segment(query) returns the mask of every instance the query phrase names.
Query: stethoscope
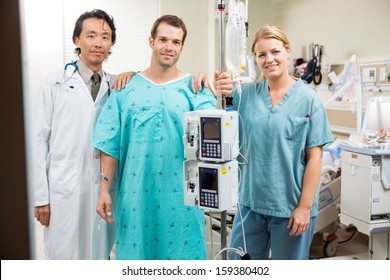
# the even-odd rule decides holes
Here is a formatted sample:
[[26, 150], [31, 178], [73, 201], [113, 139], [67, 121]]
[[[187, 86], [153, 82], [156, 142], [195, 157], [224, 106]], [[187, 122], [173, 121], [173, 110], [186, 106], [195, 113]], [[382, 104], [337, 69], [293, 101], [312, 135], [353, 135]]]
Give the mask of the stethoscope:
[[321, 59], [323, 50], [323, 46], [321, 46], [317, 44], [315, 44], [313, 50], [313, 56], [315, 59], [315, 66], [313, 76], [313, 82], [316, 86], [317, 85], [321, 84], [322, 80], [321, 63]]
[[[64, 83], [67, 83], [79, 69], [78, 64], [77, 66], [77, 61], [73, 61], [68, 63], [64, 66]], [[70, 78], [66, 78], [67, 68], [69, 67], [71, 67], [69, 66], [74, 67], [74, 68], [69, 77]]]
[[[64, 66], [64, 71], [63, 82], [56, 82], [57, 85], [62, 85], [67, 84], [67, 83], [74, 75], [78, 70], [79, 68], [77, 64], [77, 61], [73, 61], [68, 63]], [[72, 70], [68, 69], [68, 67], [73, 67], [74, 69]], [[72, 89], [75, 87], [72, 85], [68, 86]], [[67, 74], [70, 70], [70, 73], [67, 78]]]
[[[64, 83], [56, 82], [56, 84], [66, 84], [74, 75], [79, 69], [78, 64], [77, 66], [77, 61], [73, 61], [66, 64], [65, 63], [64, 70]], [[111, 90], [110, 86], [109, 81], [106, 81], [108, 86], [108, 96], [110, 96]], [[68, 67], [72, 67], [74, 68], [71, 72], [68, 78], [67, 75], [68, 71]], [[72, 85], [68, 86], [72, 89], [75, 87]]]

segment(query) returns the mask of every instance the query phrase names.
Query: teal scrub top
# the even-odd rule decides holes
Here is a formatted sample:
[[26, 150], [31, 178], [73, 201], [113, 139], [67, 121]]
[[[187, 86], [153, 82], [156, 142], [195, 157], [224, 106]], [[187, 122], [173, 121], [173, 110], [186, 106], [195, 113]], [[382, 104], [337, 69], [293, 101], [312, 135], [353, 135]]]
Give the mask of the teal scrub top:
[[[323, 145], [333, 140], [325, 109], [320, 99], [315, 92], [299, 79], [288, 91], [283, 98], [276, 106], [272, 107], [267, 81], [243, 85], [241, 98], [236, 90], [232, 93], [234, 109], [239, 111], [241, 117], [240, 128], [240, 153], [247, 159], [248, 163], [241, 165], [242, 173], [241, 183], [239, 187], [239, 203], [258, 213], [271, 216], [289, 218], [298, 205], [301, 193], [304, 173], [306, 165], [305, 149]], [[311, 216], [316, 216], [318, 212], [318, 190], [311, 211]]]
[[204, 235], [204, 213], [197, 208], [184, 205], [183, 175], [184, 152], [182, 139], [183, 133], [183, 113], [194, 110], [215, 108], [215, 98], [209, 90], [205, 89], [198, 93], [193, 93], [191, 89], [191, 76], [187, 75], [176, 80], [161, 84], [154, 83], [141, 74], [136, 74], [122, 91], [113, 91], [101, 113], [96, 126], [93, 143], [96, 148], [119, 160], [118, 177], [118, 201], [115, 216], [117, 228], [116, 259], [157, 259], [162, 260], [185, 259], [206, 259], [206, 249]]

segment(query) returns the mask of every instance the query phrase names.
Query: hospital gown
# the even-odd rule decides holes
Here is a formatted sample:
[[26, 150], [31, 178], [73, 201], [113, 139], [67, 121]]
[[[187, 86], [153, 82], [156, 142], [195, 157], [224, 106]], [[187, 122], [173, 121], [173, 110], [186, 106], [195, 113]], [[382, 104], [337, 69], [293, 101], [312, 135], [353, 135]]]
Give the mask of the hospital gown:
[[94, 136], [94, 143], [95, 147], [119, 160], [118, 179], [118, 199], [115, 217], [117, 228], [116, 259], [206, 259], [206, 250], [204, 236], [204, 213], [197, 208], [184, 205], [183, 177], [183, 165], [184, 155], [182, 138], [183, 132], [183, 113], [194, 110], [215, 108], [215, 98], [209, 90], [204, 90], [196, 94], [191, 91], [191, 76], [187, 75], [176, 80], [161, 84], [155, 84], [141, 74], [136, 74], [124, 90], [114, 91], [107, 102], [99, 118]]

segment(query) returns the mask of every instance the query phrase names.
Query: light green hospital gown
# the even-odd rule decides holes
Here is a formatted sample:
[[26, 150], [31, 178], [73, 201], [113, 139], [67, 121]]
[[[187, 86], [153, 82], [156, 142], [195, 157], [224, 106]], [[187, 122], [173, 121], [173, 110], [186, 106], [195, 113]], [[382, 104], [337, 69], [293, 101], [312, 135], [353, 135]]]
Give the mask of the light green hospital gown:
[[179, 259], [206, 259], [206, 251], [204, 233], [204, 212], [196, 208], [184, 205], [183, 176], [183, 165], [184, 155], [182, 138], [183, 132], [183, 113], [192, 110], [215, 108], [215, 98], [209, 90], [203, 90], [195, 95], [191, 89], [191, 76], [187, 75], [179, 79], [161, 84], [155, 84], [141, 74], [136, 74], [124, 90], [113, 92], [101, 113], [95, 129], [94, 140], [95, 147], [119, 160], [118, 179], [118, 198], [115, 216], [117, 228], [116, 259], [158, 259], [162, 260]]

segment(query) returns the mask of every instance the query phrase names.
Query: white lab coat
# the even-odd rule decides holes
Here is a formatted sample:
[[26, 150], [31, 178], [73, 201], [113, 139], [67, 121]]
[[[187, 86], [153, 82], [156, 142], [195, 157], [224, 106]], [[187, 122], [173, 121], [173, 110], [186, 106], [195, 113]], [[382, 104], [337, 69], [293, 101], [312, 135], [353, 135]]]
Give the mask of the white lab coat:
[[[92, 146], [93, 129], [103, 106], [109, 96], [112, 76], [105, 73], [102, 78], [100, 90], [94, 103], [88, 88], [77, 71], [65, 84], [63, 69], [49, 77], [38, 92], [35, 108], [35, 113], [33, 143], [34, 162], [33, 167], [33, 184], [34, 206], [50, 204], [51, 215], [49, 227], [45, 227], [44, 236], [45, 258], [50, 259], [108, 259], [115, 237], [115, 225], [109, 224], [102, 220], [95, 210], [99, 193], [100, 179], [100, 152]], [[115, 198], [115, 189], [112, 185], [112, 197]]]

